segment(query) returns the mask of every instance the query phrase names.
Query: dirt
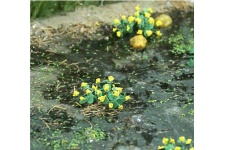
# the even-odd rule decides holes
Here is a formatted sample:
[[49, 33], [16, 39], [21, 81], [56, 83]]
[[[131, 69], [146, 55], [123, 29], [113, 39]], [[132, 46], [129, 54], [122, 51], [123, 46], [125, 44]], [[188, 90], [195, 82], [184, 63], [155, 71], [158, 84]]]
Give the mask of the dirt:
[[[50, 149], [58, 150], [75, 149], [113, 149], [117, 150], [130, 149], [139, 149], [143, 150], [156, 149], [162, 142], [162, 137], [172, 137], [176, 139], [181, 135], [194, 140], [194, 83], [194, 69], [187, 65], [189, 60], [185, 55], [174, 56], [169, 53], [171, 46], [165, 38], [161, 41], [151, 43], [142, 51], [136, 51], [129, 47], [129, 36], [125, 37], [122, 41], [112, 35], [111, 24], [113, 19], [125, 15], [132, 14], [136, 5], [152, 7], [156, 13], [166, 12], [172, 16], [174, 26], [164, 31], [165, 35], [175, 34], [179, 31], [185, 36], [190, 37], [189, 29], [194, 27], [193, 20], [193, 15], [194, 11], [192, 2], [154, 2], [127, 2], [108, 4], [99, 7], [91, 6], [79, 9], [64, 16], [57, 16], [42, 20], [36, 20], [31, 23], [31, 133], [31, 149]], [[79, 105], [77, 100], [72, 96], [74, 87], [79, 87], [82, 82], [93, 83], [97, 77], [106, 78], [110, 75], [114, 76], [116, 81], [124, 88], [124, 91], [132, 97], [132, 101], [124, 103], [124, 111], [103, 109], [102, 105], [83, 106]], [[96, 21], [100, 23], [100, 27], [95, 25]]]

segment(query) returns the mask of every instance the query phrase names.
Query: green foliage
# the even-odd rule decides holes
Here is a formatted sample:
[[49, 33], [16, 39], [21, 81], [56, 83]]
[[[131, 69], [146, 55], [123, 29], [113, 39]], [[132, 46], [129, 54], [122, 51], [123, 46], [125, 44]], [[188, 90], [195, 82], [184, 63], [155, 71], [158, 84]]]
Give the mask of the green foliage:
[[48, 17], [61, 12], [66, 12], [73, 11], [78, 7], [85, 5], [85, 6], [90, 5], [99, 5], [101, 1], [31, 1], [30, 6], [30, 15], [31, 19], [33, 19], [43, 17]]
[[153, 12], [152, 8], [145, 9], [145, 7], [142, 11], [139, 6], [137, 6], [135, 7], [136, 11], [133, 16], [129, 16], [127, 17], [123, 15], [121, 16], [121, 20], [117, 19], [114, 19], [113, 23], [112, 23], [114, 27], [113, 30], [113, 32], [115, 32], [117, 37], [122, 37], [126, 34], [131, 34], [133, 33], [140, 34], [146, 37], [150, 37], [154, 32], [156, 34], [154, 35], [160, 36], [162, 35], [160, 31], [157, 29], [153, 29], [155, 28], [154, 24], [155, 22], [154, 18], [150, 17]]
[[189, 60], [188, 64], [190, 67], [194, 67], [194, 48], [191, 48], [189, 52], [189, 56], [190, 60]]
[[180, 136], [178, 140], [176, 142], [175, 139], [171, 138], [166, 138], [165, 136], [162, 140], [163, 145], [164, 144], [163, 146], [158, 146], [158, 150], [194, 150], [194, 148], [192, 144], [192, 139], [187, 139], [183, 136]]
[[[91, 84], [93, 85], [91, 86], [85, 82], [82, 82], [81, 87], [82, 88], [80, 88], [83, 94], [83, 95], [79, 97], [79, 103], [82, 104], [89, 103], [87, 104], [92, 104], [95, 102], [100, 102], [104, 104], [104, 105], [108, 105], [109, 108], [118, 108], [122, 110], [123, 109], [123, 105], [122, 104], [126, 101], [130, 99], [130, 96], [126, 96], [126, 93], [122, 93], [122, 89], [124, 89], [120, 87], [116, 87], [114, 82], [114, 78], [113, 76], [109, 76], [107, 80], [100, 81], [102, 80], [99, 78], [97, 78], [95, 84]], [[75, 89], [74, 90], [73, 96], [77, 97], [80, 93], [80, 92]]]

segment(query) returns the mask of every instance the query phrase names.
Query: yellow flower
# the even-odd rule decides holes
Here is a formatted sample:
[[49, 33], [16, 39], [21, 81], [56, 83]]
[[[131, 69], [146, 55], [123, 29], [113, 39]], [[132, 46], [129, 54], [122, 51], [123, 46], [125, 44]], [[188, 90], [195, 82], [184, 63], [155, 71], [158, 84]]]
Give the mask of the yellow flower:
[[117, 29], [118, 28], [113, 28], [113, 32], [115, 32]]
[[123, 109], [123, 105], [119, 105], [118, 109], [119, 108], [121, 111]]
[[143, 31], [142, 30], [138, 30], [137, 33], [138, 34], [142, 34]]
[[154, 20], [151, 16], [149, 19], [149, 23], [153, 25], [154, 25]]
[[99, 23], [97, 22], [94, 24], [97, 26], [99, 26]]
[[126, 20], [126, 16], [124, 15], [123, 15], [120, 17], [124, 20]]
[[108, 79], [111, 83], [114, 79], [114, 77], [112, 76], [108, 76]]
[[128, 24], [126, 30], [129, 31], [130, 30], [130, 26]]
[[164, 137], [162, 140], [162, 143], [165, 145], [167, 145], [169, 141], [169, 139]]
[[148, 12], [144, 12], [145, 17], [148, 18], [150, 17], [150, 14]]
[[96, 93], [98, 96], [102, 94], [101, 90], [96, 90]]
[[116, 31], [118, 32], [116, 33], [118, 37], [121, 37], [121, 32], [120, 31]]
[[192, 141], [192, 139], [187, 139], [186, 144], [190, 144]]
[[73, 94], [73, 96], [78, 96], [79, 94], [79, 92], [75, 90]]
[[162, 37], [162, 33], [158, 30], [157, 32], [156, 30], [156, 35], [160, 37], [161, 35]]
[[113, 94], [115, 97], [118, 97], [120, 93], [119, 91], [114, 91]]
[[163, 22], [162, 24], [162, 21], [158, 20], [157, 22], [156, 20], [156, 26], [159, 26], [157, 27], [162, 26]]
[[106, 95], [102, 96], [98, 97], [98, 99], [101, 101], [99, 102], [104, 102], [104, 101], [106, 97]]
[[84, 98], [82, 95], [80, 98], [81, 101], [85, 99]]
[[82, 82], [81, 87], [84, 87], [88, 84], [86, 82]]
[[140, 18], [136, 18], [135, 21], [139, 24], [140, 24], [142, 20]]
[[153, 9], [151, 8], [150, 8], [147, 10], [151, 13], [153, 13]]
[[181, 150], [181, 147], [177, 146], [173, 149], [176, 150]]
[[122, 92], [123, 88], [119, 87], [116, 87], [116, 89], [120, 94]]
[[135, 8], [136, 11], [140, 11], [140, 6], [138, 4]]
[[88, 89], [86, 89], [86, 94], [90, 94], [92, 92]]
[[161, 150], [165, 148], [164, 146], [158, 146], [158, 150]]
[[109, 108], [113, 108], [113, 103], [110, 103], [108, 104]]
[[185, 137], [184, 136], [180, 136], [182, 137], [179, 137], [179, 141], [182, 143], [186, 142], [185, 141]]
[[127, 101], [132, 97], [129, 96], [125, 96], [125, 101]]
[[170, 137], [170, 142], [171, 144], [175, 144], [175, 140], [171, 138]]
[[107, 84], [105, 84], [103, 88], [105, 92], [109, 91], [109, 85]]
[[194, 148], [192, 147], [188, 150], [194, 150]]
[[92, 84], [92, 89], [95, 90], [97, 90], [98, 87], [93, 85]]
[[139, 12], [137, 10], [134, 14], [135, 17], [138, 17], [139, 16]]
[[134, 21], [135, 17], [131, 16], [128, 17], [128, 22], [130, 23]]
[[150, 30], [146, 30], [146, 32], [147, 36], [151, 36], [152, 35], [152, 31]]
[[99, 83], [100, 83], [100, 78], [97, 78], [96, 80], [96, 84]]
[[120, 24], [120, 21], [118, 19], [114, 19], [114, 24]]

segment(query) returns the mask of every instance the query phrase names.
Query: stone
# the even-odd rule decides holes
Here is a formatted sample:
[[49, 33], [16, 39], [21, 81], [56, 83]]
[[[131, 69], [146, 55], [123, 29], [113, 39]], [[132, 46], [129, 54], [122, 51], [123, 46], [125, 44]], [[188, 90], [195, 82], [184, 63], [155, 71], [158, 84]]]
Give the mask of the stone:
[[147, 43], [147, 39], [142, 35], [137, 35], [133, 37], [130, 39], [130, 44], [134, 49], [141, 50], [145, 48]]
[[162, 23], [163, 24], [159, 27], [164, 27], [162, 28], [168, 27], [172, 25], [172, 20], [170, 16], [165, 14], [161, 14], [161, 15], [155, 18], [155, 24], [159, 19]]

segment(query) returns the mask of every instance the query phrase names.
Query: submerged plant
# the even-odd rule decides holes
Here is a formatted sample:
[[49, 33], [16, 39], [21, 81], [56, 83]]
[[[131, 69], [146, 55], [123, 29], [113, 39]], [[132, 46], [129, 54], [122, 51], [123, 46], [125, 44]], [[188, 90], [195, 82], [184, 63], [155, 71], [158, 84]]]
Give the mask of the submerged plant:
[[165, 136], [162, 140], [163, 146], [158, 146], [158, 150], [194, 150], [194, 148], [192, 144], [192, 139], [187, 139], [183, 136], [180, 136], [178, 140], [176, 142], [175, 139], [171, 138], [166, 138]]
[[[128, 101], [131, 97], [126, 95], [126, 93], [122, 93], [123, 88], [121, 87], [117, 87], [114, 83], [114, 77], [109, 75], [107, 80], [100, 81], [102, 80], [99, 78], [96, 79], [94, 84], [90, 85], [88, 83], [84, 82], [81, 83], [81, 90], [83, 93], [83, 95], [79, 97], [79, 103], [82, 104], [88, 103], [89, 104], [93, 104], [94, 102], [98, 102], [103, 103], [103, 104], [108, 106], [108, 108], [118, 108], [121, 110], [123, 109], [123, 105], [122, 104], [126, 101]], [[78, 90], [74, 89], [74, 91], [73, 96], [77, 97], [81, 94], [80, 93]]]
[[118, 37], [122, 37], [126, 34], [136, 33], [136, 34], [145, 36], [146, 38], [151, 36], [154, 34], [158, 37], [162, 36], [162, 34], [159, 29], [163, 25], [162, 21], [159, 20], [155, 22], [155, 19], [152, 17], [151, 16], [153, 12], [153, 9], [151, 8], [147, 8], [149, 9], [144, 8], [142, 11], [138, 4], [135, 8], [136, 12], [135, 10], [134, 15], [128, 17], [124, 15], [121, 16], [121, 20], [117, 19], [114, 19], [113, 24], [113, 31], [116, 35]]

